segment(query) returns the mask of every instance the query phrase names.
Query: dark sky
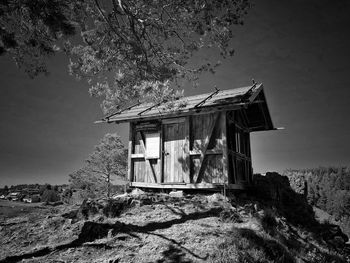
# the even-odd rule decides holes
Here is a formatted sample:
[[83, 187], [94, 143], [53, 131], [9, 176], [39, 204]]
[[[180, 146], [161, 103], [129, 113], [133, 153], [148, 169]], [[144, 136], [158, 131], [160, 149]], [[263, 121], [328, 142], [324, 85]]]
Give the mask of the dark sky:
[[[201, 80], [201, 86], [196, 89], [186, 89], [185, 95], [204, 93], [213, 89], [215, 84], [220, 90], [249, 85], [252, 78], [263, 83], [273, 121], [276, 127], [284, 126], [286, 130], [254, 133], [252, 137], [253, 172], [282, 171], [288, 168], [302, 168], [335, 165], [350, 165], [350, 36], [350, 3], [346, 0], [258, 0], [247, 17], [245, 25], [236, 29], [234, 44], [236, 53], [229, 61], [225, 61], [216, 75], [204, 75]], [[61, 55], [51, 59], [49, 64], [50, 76], [31, 80], [22, 72], [18, 70], [10, 58], [0, 57], [0, 186], [24, 183], [47, 183], [57, 184], [67, 182], [69, 174], [82, 166], [83, 162], [106, 132], [117, 132], [127, 141], [127, 125], [97, 125], [92, 122], [102, 116], [98, 100], [89, 97], [87, 84], [76, 80], [67, 74], [67, 59]]]

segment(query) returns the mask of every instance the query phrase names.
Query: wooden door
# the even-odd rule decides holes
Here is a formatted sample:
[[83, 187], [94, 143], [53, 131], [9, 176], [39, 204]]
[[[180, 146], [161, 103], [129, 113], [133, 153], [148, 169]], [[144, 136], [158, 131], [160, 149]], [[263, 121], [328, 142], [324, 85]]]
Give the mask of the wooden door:
[[182, 120], [177, 121], [179, 122], [163, 123], [163, 183], [183, 183], [188, 181], [187, 176], [189, 172], [188, 165], [189, 160], [187, 151], [188, 143], [186, 137], [187, 127], [187, 123]]

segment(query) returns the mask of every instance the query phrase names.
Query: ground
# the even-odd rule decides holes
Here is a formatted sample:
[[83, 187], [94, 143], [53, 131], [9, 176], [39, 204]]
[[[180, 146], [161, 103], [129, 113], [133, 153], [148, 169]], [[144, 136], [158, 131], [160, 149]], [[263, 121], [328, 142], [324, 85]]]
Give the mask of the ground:
[[[137, 196], [125, 195], [118, 199], [127, 204], [121, 208], [121, 214], [110, 219], [98, 211], [85, 215], [79, 207], [62, 205], [54, 207], [39, 205], [26, 205], [13, 202], [1, 201], [0, 206], [1, 217], [0, 228], [0, 262], [167, 262], [333, 262], [346, 262], [346, 257], [321, 240], [313, 233], [289, 223], [285, 217], [278, 216], [278, 212], [255, 200], [226, 200], [221, 194], [207, 195], [192, 195], [177, 198], [162, 194], [142, 194]], [[90, 203], [97, 205], [98, 201]]]

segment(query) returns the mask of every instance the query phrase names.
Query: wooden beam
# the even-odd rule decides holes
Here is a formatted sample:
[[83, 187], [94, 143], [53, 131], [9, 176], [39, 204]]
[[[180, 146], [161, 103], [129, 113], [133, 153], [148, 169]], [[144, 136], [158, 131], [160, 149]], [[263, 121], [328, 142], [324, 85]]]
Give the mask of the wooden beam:
[[160, 168], [159, 175], [159, 183], [163, 183], [164, 181], [164, 127], [161, 123], [160, 130], [160, 161], [159, 170]]
[[250, 137], [250, 133], [248, 133], [247, 138], [247, 150], [248, 156], [250, 159], [251, 160], [247, 160], [246, 163], [247, 163], [249, 167], [248, 168], [248, 181], [251, 185], [253, 183], [252, 180], [252, 169], [251, 152], [251, 148]]
[[[219, 155], [223, 154], [223, 151], [221, 150], [207, 150], [206, 153], [208, 155]], [[204, 153], [201, 151], [195, 151], [193, 150], [189, 152], [190, 156], [194, 156], [201, 155]]]
[[191, 182], [190, 175], [190, 162], [191, 164], [190, 155], [190, 116], [187, 116], [185, 119], [185, 141], [183, 151], [183, 156], [185, 163], [184, 176], [184, 180], [186, 183], [190, 183]]
[[145, 155], [141, 153], [142, 154], [131, 154], [131, 159], [142, 159], [140, 158], [145, 159]]
[[[171, 183], [167, 184], [163, 183], [164, 184], [153, 183], [133, 182], [129, 184], [132, 187], [156, 188], [159, 189], [175, 189], [173, 188], [180, 189], [221, 189], [225, 186], [222, 184], [203, 183], [199, 183], [183, 184], [184, 183], [179, 184], [175, 184]], [[244, 190], [247, 186], [243, 184], [227, 184], [226, 187], [228, 189]]]
[[193, 164], [190, 152], [192, 151], [193, 147], [193, 133], [192, 120], [193, 122], [192, 116], [187, 116], [188, 120], [188, 142], [189, 160], [189, 177], [190, 183], [193, 183]]
[[133, 137], [134, 133], [133, 129], [133, 125], [131, 122], [129, 125], [129, 134], [128, 151], [128, 178], [131, 183], [133, 180], [133, 162], [131, 158], [132, 154], [133, 144]]
[[220, 113], [215, 113], [215, 115], [213, 123], [209, 130], [209, 132], [204, 144], [204, 151], [203, 151], [201, 156], [200, 157], [200, 162], [201, 166], [200, 166], [197, 178], [196, 183], [199, 183], [201, 180], [203, 176], [205, 170], [206, 164], [206, 154], [208, 147], [213, 139], [213, 132], [218, 122], [220, 115]]
[[155, 172], [153, 166], [151, 162], [151, 160], [146, 158], [146, 154], [145, 139], [144, 135], [142, 131], [139, 131], [142, 139], [140, 141], [141, 147], [143, 148], [144, 152], [145, 153], [144, 158], [146, 165], [147, 166], [150, 168], [152, 174], [151, 179], [154, 183], [157, 183], [157, 180]]
[[180, 118], [176, 118], [162, 119], [162, 123], [165, 124], [181, 123], [186, 121], [186, 118], [184, 117]]
[[223, 156], [222, 160], [223, 172], [224, 180], [224, 184], [228, 183], [228, 156], [227, 137], [227, 131], [226, 112], [222, 112], [221, 115], [221, 120], [220, 124], [221, 128], [221, 134], [222, 150]]
[[116, 115], [120, 114], [125, 111], [137, 106], [141, 104], [139, 101], [138, 102], [121, 110], [118, 111], [107, 116], [102, 119], [103, 120], [109, 121], [109, 118]]
[[245, 155], [240, 153], [233, 150], [228, 150], [228, 152], [234, 156], [237, 156], [238, 158], [251, 161], [251, 157]]
[[216, 90], [210, 94], [210, 95], [205, 98], [200, 102], [193, 107], [193, 108], [197, 108], [202, 105], [208, 100], [209, 100], [221, 90], [217, 89], [217, 87], [215, 87]]
[[162, 102], [152, 105], [144, 110], [138, 113], [137, 115], [141, 116], [142, 114], [148, 111], [149, 111], [155, 107], [157, 107], [161, 105], [161, 104], [165, 102], [163, 100]]
[[260, 93], [260, 92], [263, 88], [263, 84], [258, 84], [258, 86], [254, 87], [253, 86], [254, 90], [250, 98], [248, 99], [250, 103], [252, 103]]

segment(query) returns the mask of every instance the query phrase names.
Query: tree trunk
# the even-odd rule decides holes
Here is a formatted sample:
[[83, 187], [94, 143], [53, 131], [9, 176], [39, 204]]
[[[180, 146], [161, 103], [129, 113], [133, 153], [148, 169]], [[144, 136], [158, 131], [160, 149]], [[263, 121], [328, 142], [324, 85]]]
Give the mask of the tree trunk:
[[107, 178], [107, 199], [110, 199], [110, 175], [108, 175]]

